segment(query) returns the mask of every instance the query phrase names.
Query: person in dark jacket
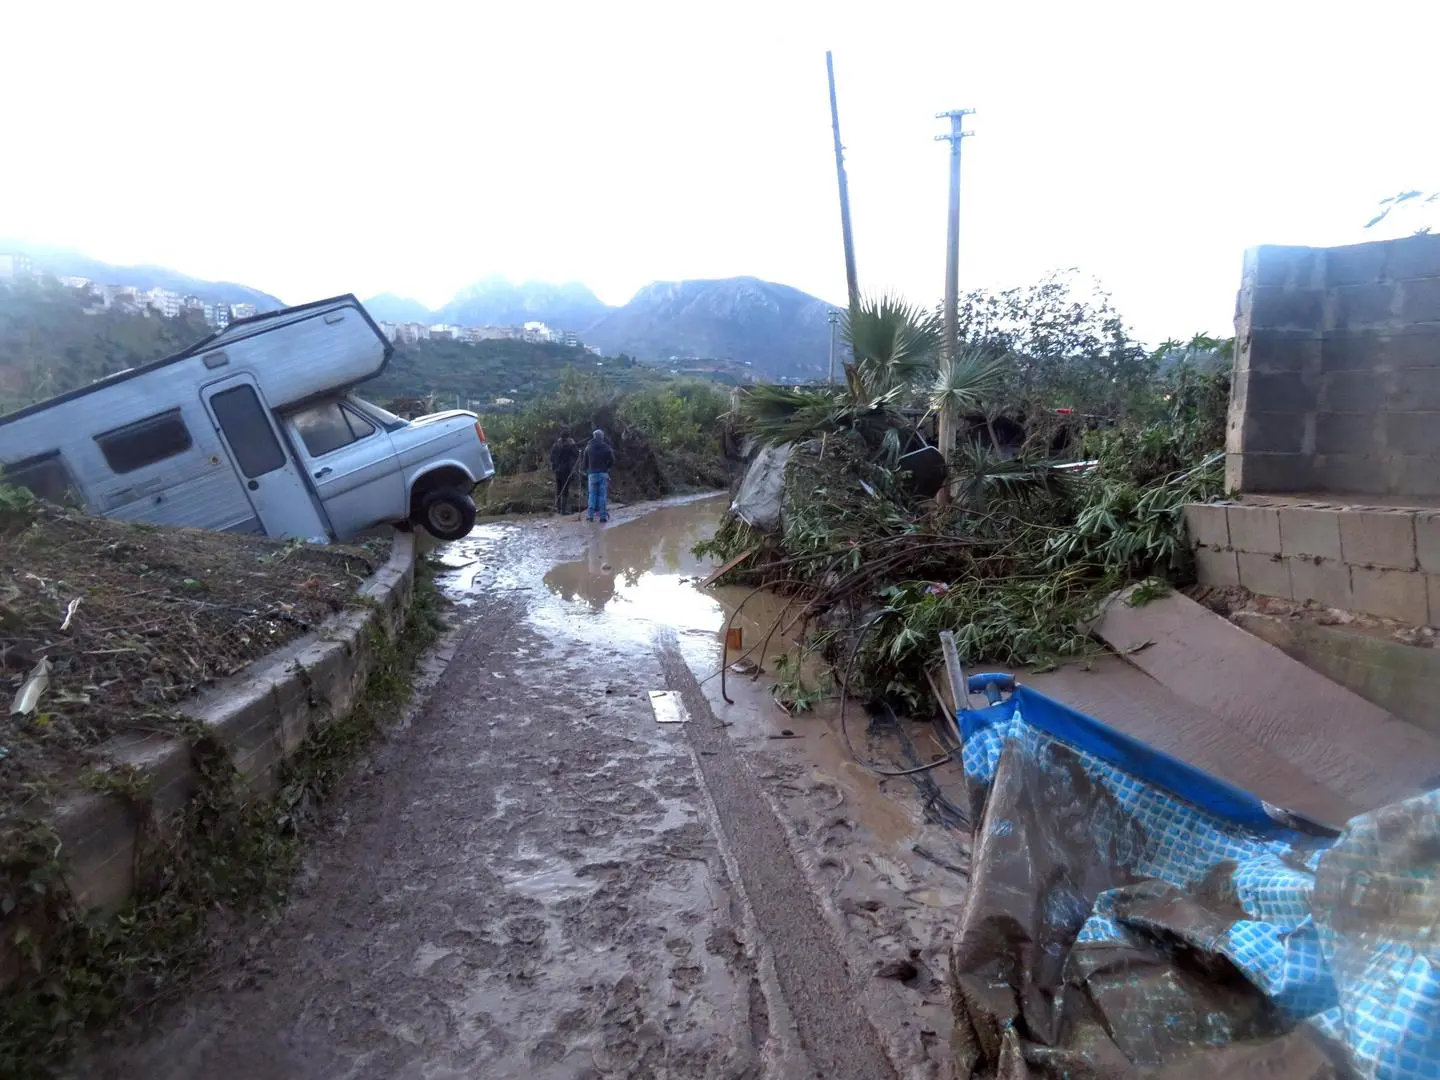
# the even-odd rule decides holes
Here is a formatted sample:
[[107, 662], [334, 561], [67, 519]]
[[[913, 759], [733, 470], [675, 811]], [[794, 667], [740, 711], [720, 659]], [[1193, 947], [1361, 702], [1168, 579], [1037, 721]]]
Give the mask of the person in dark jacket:
[[563, 515], [568, 514], [569, 491], [576, 472], [576, 467], [581, 452], [569, 432], [563, 434], [555, 442], [550, 452], [550, 464], [555, 481], [556, 493], [556, 513]]
[[615, 459], [614, 450], [601, 429], [595, 429], [585, 449], [584, 456], [584, 466], [588, 479], [588, 500], [586, 520], [593, 521], [598, 516], [602, 523], [608, 521], [608, 496], [609, 474]]

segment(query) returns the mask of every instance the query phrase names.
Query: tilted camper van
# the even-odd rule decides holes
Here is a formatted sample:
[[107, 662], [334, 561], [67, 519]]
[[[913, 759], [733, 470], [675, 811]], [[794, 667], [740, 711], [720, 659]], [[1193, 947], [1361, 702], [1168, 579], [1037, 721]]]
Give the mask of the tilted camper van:
[[76, 500], [95, 513], [121, 519], [316, 540], [345, 539], [381, 523], [416, 523], [443, 540], [468, 534], [476, 516], [471, 490], [494, 475], [493, 461], [475, 414], [456, 410], [406, 421], [354, 396], [351, 389], [382, 372], [394, 349], [354, 296], [347, 295], [244, 319], [175, 355], [0, 417], [0, 482], [25, 487], [52, 501]]

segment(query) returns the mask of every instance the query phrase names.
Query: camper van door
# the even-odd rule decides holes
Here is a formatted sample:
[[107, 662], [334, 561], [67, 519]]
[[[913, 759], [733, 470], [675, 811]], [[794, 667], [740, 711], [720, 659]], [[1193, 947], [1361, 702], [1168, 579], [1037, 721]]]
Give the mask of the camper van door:
[[240, 375], [205, 386], [200, 393], [246, 489], [250, 501], [268, 536], [309, 539], [327, 538], [329, 530], [304, 479], [282, 441], [272, 413], [251, 375]]

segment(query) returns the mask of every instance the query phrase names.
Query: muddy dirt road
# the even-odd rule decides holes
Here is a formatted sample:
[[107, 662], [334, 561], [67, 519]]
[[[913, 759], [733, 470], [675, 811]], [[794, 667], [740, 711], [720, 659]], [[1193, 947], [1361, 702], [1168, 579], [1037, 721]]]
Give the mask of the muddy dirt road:
[[84, 1061], [80, 1074], [120, 1078], [525, 1077], [947, 1077], [948, 1007], [941, 983], [948, 911], [963, 897], [965, 856], [956, 833], [926, 821], [916, 789], [906, 780], [878, 782], [845, 755], [831, 718], [789, 719], [768, 700], [765, 682], [729, 679], [734, 706], [721, 702], [715, 672], [727, 596], [694, 587], [705, 568], [689, 553], [725, 505], [713, 498], [618, 512], [608, 529], [568, 519], [489, 524], [445, 551], [444, 589], [457, 601], [458, 627], [440, 658], [449, 660], [425, 702], [395, 728], [338, 799], [284, 912], [255, 928], [188, 1000]]

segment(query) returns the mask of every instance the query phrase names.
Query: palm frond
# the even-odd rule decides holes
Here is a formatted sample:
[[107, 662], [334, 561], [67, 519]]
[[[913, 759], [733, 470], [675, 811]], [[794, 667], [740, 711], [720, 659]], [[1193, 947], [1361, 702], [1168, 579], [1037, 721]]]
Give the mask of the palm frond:
[[934, 314], [893, 295], [863, 298], [846, 313], [843, 325], [843, 336], [854, 356], [857, 375], [871, 397], [878, 396], [894, 388], [909, 385], [933, 370], [941, 342], [940, 325]]
[[975, 408], [987, 399], [993, 399], [1001, 389], [1009, 365], [1006, 359], [981, 348], [969, 347], [962, 349], [954, 359], [941, 361], [929, 393], [931, 406], [938, 411], [948, 411], [953, 415]]

